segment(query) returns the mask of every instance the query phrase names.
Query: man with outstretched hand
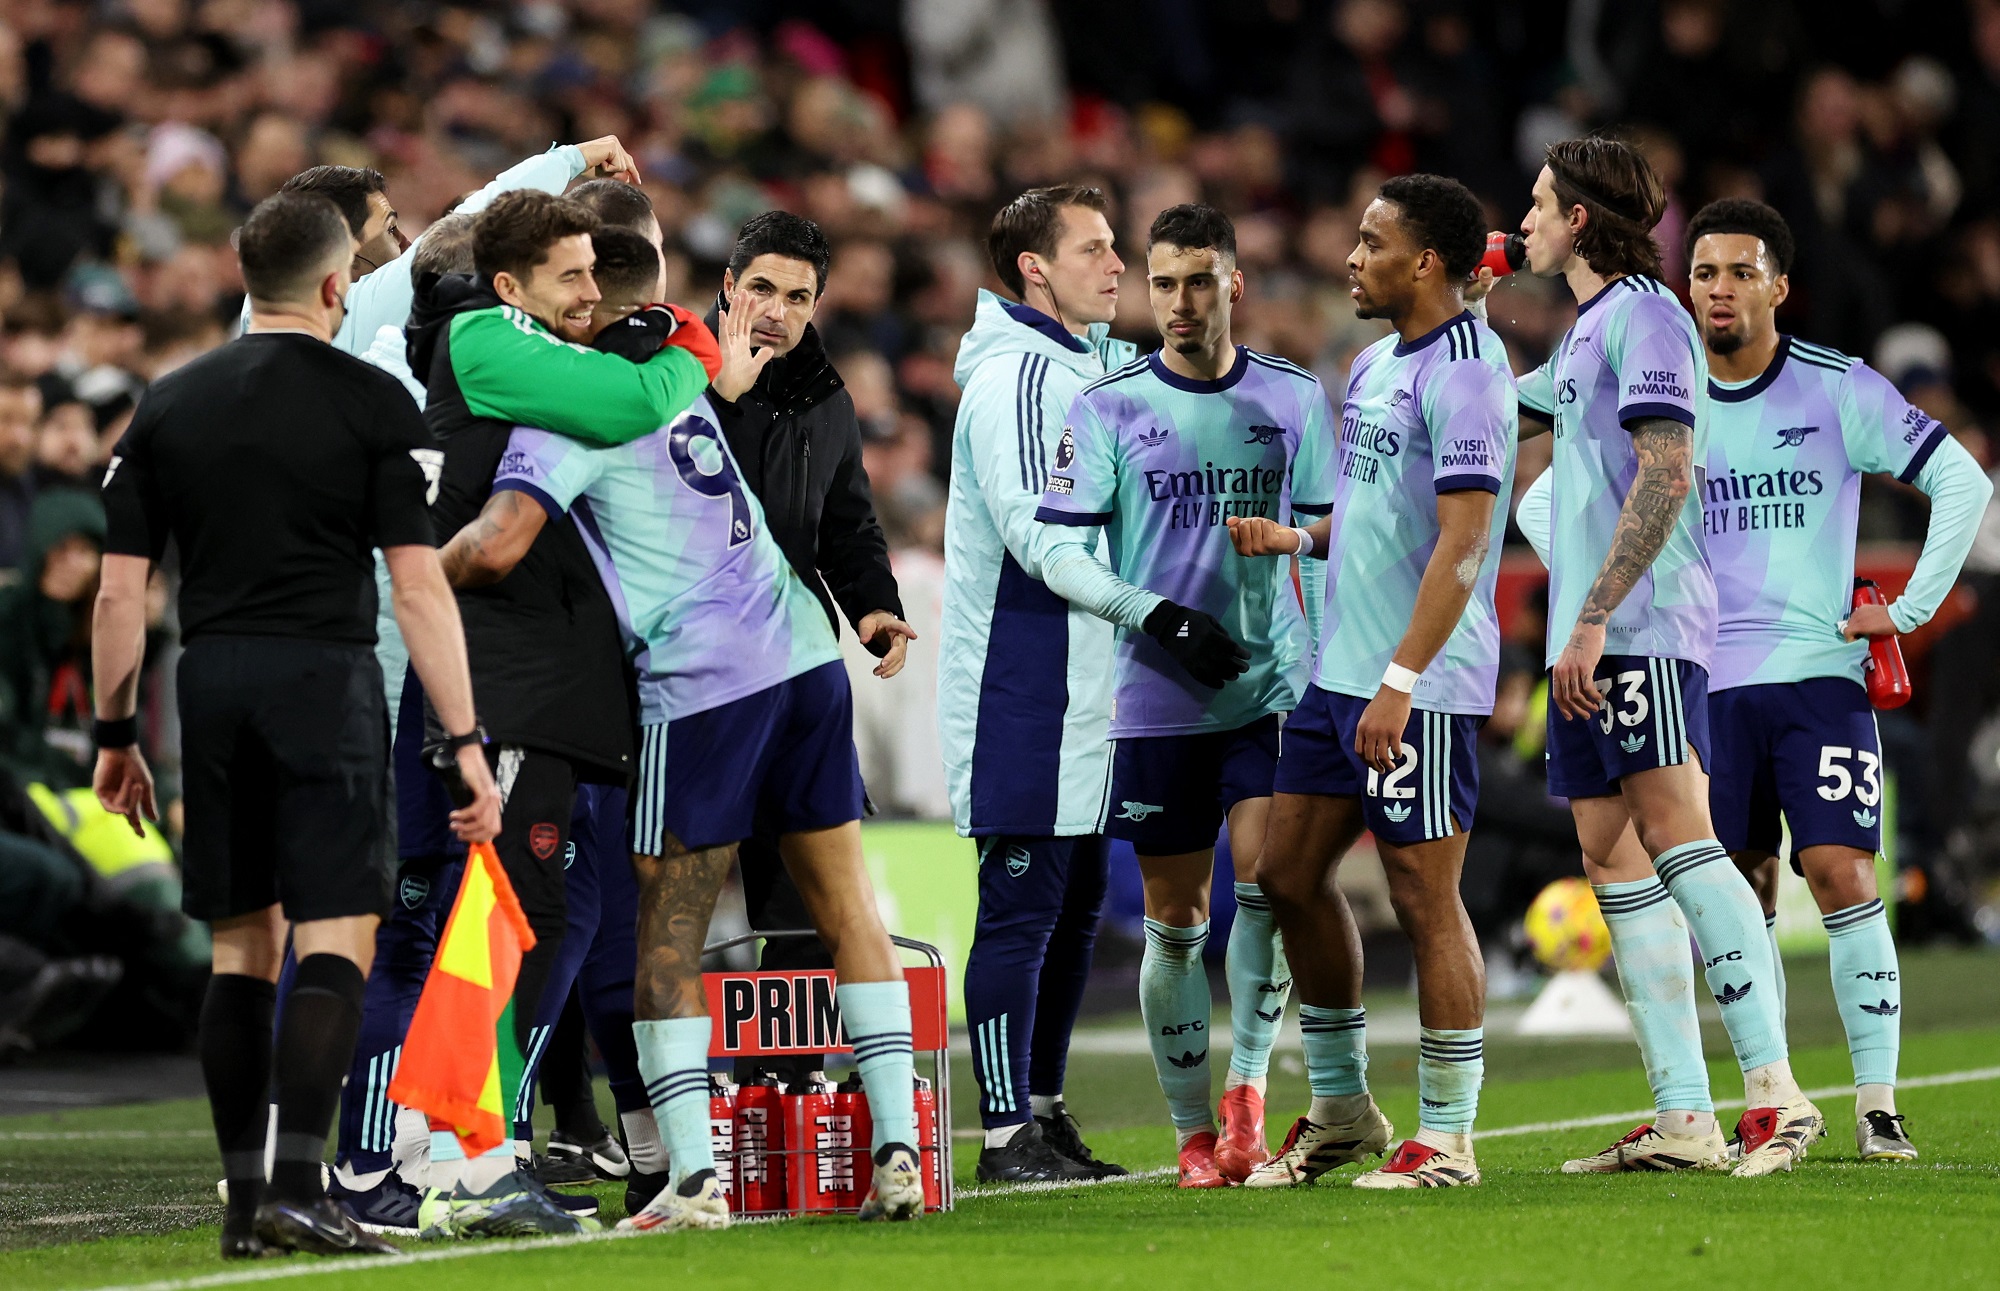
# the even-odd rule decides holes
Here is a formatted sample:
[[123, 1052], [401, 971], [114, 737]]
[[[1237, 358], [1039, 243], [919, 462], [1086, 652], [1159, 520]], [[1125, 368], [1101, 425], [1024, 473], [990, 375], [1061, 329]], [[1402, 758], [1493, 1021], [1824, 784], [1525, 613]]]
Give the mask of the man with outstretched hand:
[[[135, 744], [134, 705], [145, 634], [147, 577], [172, 541], [181, 561], [180, 617], [187, 646], [178, 674], [186, 797], [185, 910], [213, 926], [213, 970], [198, 1032], [201, 1060], [229, 1191], [221, 1238], [224, 1258], [254, 1257], [270, 1250], [391, 1253], [322, 1192], [321, 1159], [357, 1031], [376, 928], [389, 905], [394, 864], [384, 686], [376, 659], [371, 547], [386, 553], [401, 630], [473, 801], [450, 816], [462, 841], [489, 841], [500, 827], [500, 797], [480, 745], [457, 610], [440, 573], [425, 507], [428, 433], [396, 380], [328, 345], [342, 317], [355, 241], [335, 204], [320, 196], [291, 193], [268, 198], [246, 220], [237, 248], [253, 314], [248, 334], [163, 378], [148, 391], [105, 474], [110, 529], [93, 632], [100, 802], [133, 821], [154, 813], [151, 777]], [[276, 983], [288, 936], [299, 961], [273, 1045]], [[265, 1182], [266, 1094], [276, 1087], [276, 1159]]]

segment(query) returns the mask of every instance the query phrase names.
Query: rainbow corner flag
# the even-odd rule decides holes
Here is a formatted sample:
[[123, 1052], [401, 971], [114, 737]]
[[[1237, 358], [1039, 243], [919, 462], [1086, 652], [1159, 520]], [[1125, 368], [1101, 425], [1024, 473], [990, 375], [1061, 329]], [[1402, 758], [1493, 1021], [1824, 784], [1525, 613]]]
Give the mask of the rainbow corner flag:
[[426, 1112], [437, 1128], [452, 1128], [470, 1158], [498, 1146], [510, 1137], [514, 1095], [523, 1065], [511, 1024], [512, 996], [523, 955], [536, 941], [491, 843], [471, 847], [461, 884], [417, 1006], [388, 1095], [394, 1102]]

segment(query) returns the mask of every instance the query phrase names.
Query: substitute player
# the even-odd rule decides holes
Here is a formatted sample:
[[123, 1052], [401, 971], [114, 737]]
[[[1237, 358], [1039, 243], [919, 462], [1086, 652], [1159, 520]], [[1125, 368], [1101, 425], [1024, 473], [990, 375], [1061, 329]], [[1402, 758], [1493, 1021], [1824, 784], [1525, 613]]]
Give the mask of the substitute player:
[[1415, 945], [1421, 1029], [1418, 1069], [1420, 1129], [1382, 1168], [1358, 1177], [1356, 1186], [1382, 1188], [1478, 1184], [1471, 1134], [1483, 1070], [1484, 964], [1458, 889], [1478, 787], [1477, 731], [1493, 705], [1501, 640], [1493, 602], [1517, 437], [1516, 391], [1503, 344], [1463, 306], [1463, 289], [1485, 246], [1479, 200], [1454, 179], [1414, 174], [1390, 180], [1364, 212], [1349, 269], [1359, 317], [1388, 319], [1396, 330], [1356, 358], [1345, 399], [1332, 515], [1305, 530], [1286, 529], [1269, 519], [1230, 519], [1231, 537], [1242, 554], [1324, 556], [1330, 569], [1312, 686], [1286, 723], [1265, 847], [1256, 871], [1289, 948], [1313, 1101], [1278, 1153], [1246, 1179], [1248, 1186], [1293, 1186], [1386, 1148], [1393, 1130], [1367, 1092], [1361, 944], [1332, 872], [1365, 828], [1375, 835], [1400, 923]]
[[[1863, 1160], [1912, 1160], [1917, 1156], [1894, 1102], [1901, 1002], [1898, 959], [1874, 874], [1881, 833], [1881, 746], [1863, 683], [1864, 637], [1904, 634], [1928, 621], [1955, 581], [1993, 489], [1974, 459], [1939, 423], [1907, 403], [1888, 381], [1859, 360], [1778, 333], [1773, 313], [1788, 295], [1794, 240], [1780, 213], [1761, 202], [1725, 199], [1702, 208], [1689, 227], [1691, 294], [1712, 373], [1704, 524], [1720, 605], [1710, 702], [1714, 763], [1709, 795], [1718, 836], [1759, 891], [1774, 944], [1780, 813], [1790, 829], [1792, 866], [1807, 880], [1827, 930], [1835, 1000], [1847, 1034], [1856, 1085], [1856, 1144]], [[1891, 605], [1850, 608], [1861, 475], [1883, 472], [1924, 491], [1933, 500], [1927, 538], [1905, 593]], [[1773, 1131], [1771, 1120], [1752, 1111], [1739, 1128], [1748, 1153]]]
[[955, 373], [963, 393], [957, 417], [946, 528], [937, 714], [956, 829], [978, 845], [978, 920], [965, 972], [967, 1022], [985, 1137], [977, 1169], [981, 1181], [1047, 1181], [1125, 1173], [1122, 1167], [1096, 1161], [1061, 1098], [1069, 1040], [1082, 1000], [1108, 880], [1108, 848], [1103, 832], [1109, 781], [1113, 627], [1063, 600], [1037, 578], [1038, 508], [1071, 402], [1086, 384], [1133, 357], [1131, 345], [1108, 339], [1123, 263], [1116, 252], [1102, 191], [1077, 185], [1024, 192], [994, 215], [987, 242], [995, 273], [1019, 301], [980, 292], [973, 326], [959, 346]]
[[[225, 1258], [257, 1257], [268, 1249], [394, 1253], [367, 1233], [321, 1189], [321, 1158], [357, 1033], [378, 924], [390, 905], [394, 858], [384, 684], [376, 658], [370, 548], [384, 550], [401, 629], [475, 801], [449, 817], [461, 841], [487, 841], [499, 829], [500, 799], [481, 750], [459, 621], [432, 550], [422, 458], [430, 441], [414, 406], [396, 381], [329, 344], [343, 315], [354, 241], [336, 205], [317, 195], [284, 193], [260, 203], [241, 229], [237, 250], [253, 313], [248, 334], [159, 380], [148, 390], [105, 475], [109, 533], [93, 627], [99, 757], [94, 781], [103, 806], [132, 820], [154, 814], [151, 776], [135, 746], [134, 702], [145, 637], [147, 577], [173, 540], [181, 565], [179, 610], [186, 650], [177, 673], [187, 811], [184, 908], [213, 927], [213, 969], [198, 1028], [201, 1061], [229, 1189], [220, 1247]], [[273, 1044], [276, 983], [289, 939], [298, 962]], [[275, 1160], [265, 1181], [266, 1095], [276, 1088]]]
[[[1690, 1169], [1719, 1164], [1727, 1151], [1710, 1100], [1678, 907], [1691, 927], [1745, 1078], [1750, 1107], [1771, 1110], [1777, 1125], [1771, 1140], [1735, 1168], [1743, 1176], [1790, 1168], [1824, 1125], [1791, 1074], [1777, 999], [1776, 972], [1753, 892], [1716, 840], [1707, 805], [1707, 670], [1714, 648], [1715, 589], [1702, 543], [1698, 469], [1706, 454], [1707, 365], [1691, 319], [1662, 284], [1651, 232], [1666, 206], [1661, 182], [1635, 150], [1612, 139], [1590, 138], [1551, 145], [1522, 228], [1533, 273], [1567, 280], [1580, 314], [1547, 363], [1522, 381], [1523, 434], [1555, 430], [1549, 641], [1549, 789], [1571, 801], [1589, 874], [1604, 912], [1660, 1115], [1600, 1153], [1564, 1163], [1565, 1172]], [[1643, 870], [1612, 854], [1629, 822], [1652, 863]]]
[[[1297, 365], [1231, 343], [1231, 309], [1244, 293], [1232, 224], [1209, 206], [1180, 205], [1161, 212], [1148, 233], [1150, 303], [1165, 347], [1092, 383], [1078, 396], [1054, 453], [1037, 519], [1046, 524], [1041, 573], [1050, 590], [1121, 627], [1110, 732], [1115, 740], [1109, 832], [1134, 844], [1144, 879], [1147, 936], [1140, 981], [1142, 1013], [1178, 1137], [1181, 1187], [1219, 1187], [1243, 1179], [1268, 1156], [1263, 1127], [1264, 1072], [1290, 984], [1266, 899], [1253, 881], [1269, 814], [1280, 718], [1297, 704], [1307, 678], [1308, 629], [1282, 564], [1238, 555], [1227, 538], [1226, 519], [1320, 517], [1330, 507], [1335, 433], [1330, 405], [1317, 379]], [[1207, 938], [1213, 847], [1226, 817], [1236, 870], [1238, 910], [1228, 955], [1233, 1051], [1218, 1143], [1210, 1103], [1208, 984], [1200, 959]], [[1100, 527], [1109, 538], [1110, 566], [1095, 551]]]
[[[670, 1184], [620, 1226], [641, 1231], [726, 1227], [730, 1218], [710, 1140], [707, 1064], [712, 1030], [699, 970], [706, 930], [736, 847], [760, 818], [777, 822], [783, 856], [836, 963], [838, 1007], [864, 1083], [874, 1127], [874, 1181], [860, 1212], [863, 1220], [917, 1218], [925, 1200], [916, 1152], [909, 996], [894, 947], [880, 919], [860, 848], [862, 794], [847, 681], [829, 621], [773, 539], [705, 400], [654, 433], [622, 446], [600, 447], [543, 430], [516, 429], [496, 476], [494, 499], [448, 545], [442, 559], [463, 587], [507, 581], [543, 529], [573, 514], [614, 603], [638, 681], [643, 754], [634, 798], [633, 859], [640, 890], [635, 1036], [640, 1066], [672, 1167]], [[655, 306], [598, 333], [595, 344], [618, 349], [654, 333], [667, 308]], [[744, 362], [757, 313], [746, 290], [725, 315], [726, 352]]]

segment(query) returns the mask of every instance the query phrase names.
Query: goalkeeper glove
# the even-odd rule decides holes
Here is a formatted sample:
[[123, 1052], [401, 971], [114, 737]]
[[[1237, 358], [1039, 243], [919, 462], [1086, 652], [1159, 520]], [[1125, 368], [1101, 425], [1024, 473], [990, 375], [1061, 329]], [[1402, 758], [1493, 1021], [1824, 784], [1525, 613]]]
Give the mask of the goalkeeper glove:
[[1233, 640], [1219, 621], [1204, 612], [1163, 600], [1144, 620], [1141, 628], [1152, 638], [1201, 685], [1218, 689], [1247, 670], [1250, 657], [1245, 648]]

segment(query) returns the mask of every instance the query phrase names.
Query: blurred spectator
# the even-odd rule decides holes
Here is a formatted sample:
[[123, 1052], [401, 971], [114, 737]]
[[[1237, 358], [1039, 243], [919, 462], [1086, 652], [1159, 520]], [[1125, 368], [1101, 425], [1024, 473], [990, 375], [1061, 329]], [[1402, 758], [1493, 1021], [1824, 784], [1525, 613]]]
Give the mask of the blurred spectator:
[[57, 487], [35, 498], [18, 582], [0, 591], [0, 763], [20, 782], [67, 788], [89, 785], [92, 764], [89, 626], [105, 532], [105, 515], [95, 493]]
[[100, 482], [102, 460], [94, 410], [76, 395], [73, 385], [51, 372], [37, 382], [42, 395], [43, 412], [36, 433], [34, 479], [36, 491], [44, 493], [61, 487], [94, 491]]
[[0, 587], [13, 583], [18, 577], [18, 568], [28, 547], [29, 520], [35, 492], [33, 470], [37, 446], [37, 425], [41, 411], [41, 393], [37, 383], [19, 374], [0, 373], [0, 571]]
[[1003, 124], [1051, 115], [1061, 102], [1062, 88], [1055, 34], [1045, 0], [905, 0], [907, 31], [912, 57], [912, 78], [920, 104], [936, 112], [962, 99]]

